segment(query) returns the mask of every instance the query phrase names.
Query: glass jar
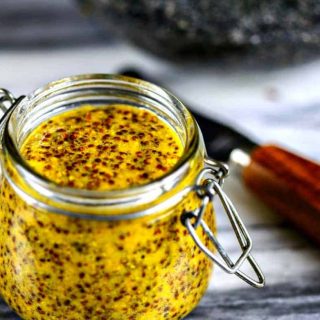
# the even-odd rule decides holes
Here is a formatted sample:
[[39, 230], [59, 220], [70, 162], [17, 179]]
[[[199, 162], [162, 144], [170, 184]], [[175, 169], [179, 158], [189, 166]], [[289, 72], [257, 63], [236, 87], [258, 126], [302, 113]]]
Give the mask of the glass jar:
[[[8, 92], [2, 89], [1, 110], [6, 110], [1, 123], [1, 191], [0, 214], [0, 293], [7, 303], [25, 320], [56, 319], [80, 320], [85, 319], [97, 320], [180, 319], [187, 315], [198, 303], [205, 292], [215, 263], [230, 273], [234, 273], [255, 287], [261, 287], [264, 283], [263, 275], [250, 254], [251, 241], [236, 211], [220, 187], [228, 170], [226, 166], [207, 158], [202, 136], [198, 126], [190, 113], [177, 98], [159, 87], [137, 79], [108, 75], [83, 75], [64, 79], [51, 83], [28, 96], [16, 99]], [[47, 180], [32, 169], [24, 159], [19, 151], [24, 140], [40, 123], [56, 114], [85, 104], [96, 105], [106, 105], [116, 103], [149, 109], [167, 122], [178, 134], [183, 144], [184, 150], [183, 156], [171, 171], [157, 180], [142, 186], [105, 192], [61, 187]], [[220, 197], [237, 235], [243, 252], [237, 261], [233, 262], [222, 248], [215, 236], [215, 219], [212, 202], [214, 195]], [[257, 281], [242, 273], [239, 269], [244, 260], [249, 261], [258, 277]]]

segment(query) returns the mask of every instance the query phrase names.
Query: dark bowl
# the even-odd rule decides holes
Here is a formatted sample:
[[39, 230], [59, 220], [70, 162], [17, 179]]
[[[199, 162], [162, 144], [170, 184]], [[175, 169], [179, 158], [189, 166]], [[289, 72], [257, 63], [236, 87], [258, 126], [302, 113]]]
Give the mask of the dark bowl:
[[78, 0], [85, 12], [99, 19], [109, 32], [123, 36], [139, 46], [148, 50], [158, 55], [175, 59], [189, 59], [211, 57], [233, 58], [246, 56], [264, 58], [279, 59], [285, 62], [304, 57], [318, 55], [320, 46], [320, 0], [314, 0], [186, 0]]

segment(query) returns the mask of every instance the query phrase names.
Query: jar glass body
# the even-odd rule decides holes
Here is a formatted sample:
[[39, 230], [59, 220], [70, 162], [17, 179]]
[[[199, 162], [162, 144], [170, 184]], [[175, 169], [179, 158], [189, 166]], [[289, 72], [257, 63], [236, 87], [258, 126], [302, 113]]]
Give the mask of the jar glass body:
[[[52, 84], [24, 99], [7, 119], [2, 138], [2, 167], [0, 213], [0, 293], [9, 305], [24, 319], [114, 320], [153, 319], [181, 319], [195, 307], [205, 292], [212, 270], [212, 263], [196, 245], [181, 221], [181, 214], [199, 208], [200, 200], [193, 188], [199, 172], [204, 166], [205, 149], [200, 132], [189, 113], [172, 96], [157, 87], [119, 77], [107, 78], [92, 75], [90, 78], [77, 77]], [[166, 176], [146, 186], [114, 192], [99, 193], [59, 188], [38, 176], [19, 157], [19, 146], [36, 125], [53, 114], [88, 103], [102, 105], [117, 102], [146, 107], [155, 112], [172, 126], [178, 133], [183, 141], [185, 153], [181, 162]], [[211, 229], [215, 229], [213, 207], [209, 205], [203, 218]], [[199, 228], [198, 237], [213, 250], [203, 230]]]

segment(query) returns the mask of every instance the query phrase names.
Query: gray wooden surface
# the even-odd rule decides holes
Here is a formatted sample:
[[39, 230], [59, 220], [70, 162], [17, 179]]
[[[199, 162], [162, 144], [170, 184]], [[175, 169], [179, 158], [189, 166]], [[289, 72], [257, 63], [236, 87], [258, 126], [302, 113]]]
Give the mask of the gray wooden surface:
[[[112, 73], [127, 65], [134, 65], [152, 74], [199, 108], [199, 112], [222, 119], [263, 142], [270, 139], [288, 146], [319, 161], [320, 157], [319, 133], [320, 121], [320, 61], [313, 61], [308, 64], [269, 71], [253, 70], [231, 70], [208, 66], [187, 68], [156, 59], [126, 44], [116, 41], [109, 35], [103, 38], [89, 21], [80, 16], [73, 3], [66, 0], [51, 1], [47, 0], [1, 0], [0, 19], [0, 86], [11, 90], [16, 95], [27, 93], [48, 82], [68, 75], [90, 72]], [[216, 268], [208, 291], [198, 307], [186, 320], [237, 319], [259, 320], [264, 319], [320, 319], [320, 250], [300, 235], [270, 209], [266, 208], [245, 189], [234, 173], [226, 183], [225, 189], [236, 203], [254, 241], [253, 253], [265, 273], [267, 285], [264, 289], [258, 290], [249, 287], [238, 279]], [[235, 255], [239, 253], [230, 227], [219, 205], [217, 205], [219, 236], [228, 251]], [[0, 319], [18, 320], [2, 302], [0, 306]]]

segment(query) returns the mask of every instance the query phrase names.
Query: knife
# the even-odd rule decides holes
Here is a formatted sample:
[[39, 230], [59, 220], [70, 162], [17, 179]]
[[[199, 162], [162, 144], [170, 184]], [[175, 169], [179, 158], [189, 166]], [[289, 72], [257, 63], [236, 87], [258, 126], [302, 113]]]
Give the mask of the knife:
[[[281, 215], [290, 222], [318, 245], [320, 245], [320, 164], [307, 159], [302, 156], [293, 153], [277, 145], [259, 145], [247, 137], [231, 127], [211, 118], [209, 119], [194, 111], [195, 109], [187, 105], [192, 112], [202, 131], [207, 149], [208, 155], [214, 159], [235, 164], [240, 168], [240, 176], [245, 185], [259, 198], [276, 212]], [[132, 68], [125, 68], [119, 72], [120, 74], [156, 83], [152, 78], [136, 69]]]

